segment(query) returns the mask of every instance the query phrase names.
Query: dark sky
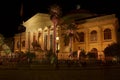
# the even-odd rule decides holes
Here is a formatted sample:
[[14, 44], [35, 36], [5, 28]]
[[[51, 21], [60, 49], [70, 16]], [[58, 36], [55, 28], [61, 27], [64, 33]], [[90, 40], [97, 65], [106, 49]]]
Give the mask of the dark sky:
[[[92, 12], [100, 14], [100, 13], [103, 14], [115, 13], [119, 19], [120, 17], [119, 1], [115, 0], [2, 0], [4, 1], [0, 0], [3, 1], [0, 4], [0, 11], [1, 9], [0, 13], [1, 13], [0, 17], [1, 21], [0, 19], [1, 24], [0, 29], [0, 33], [2, 33], [5, 37], [12, 36], [17, 32], [17, 29], [20, 23], [21, 23], [21, 19], [25, 21], [31, 17], [38, 12], [47, 13], [48, 13], [48, 9], [50, 5], [55, 4], [59, 4], [62, 9], [63, 14], [64, 14], [70, 11], [71, 10], [76, 9], [76, 5], [80, 5], [81, 9], [86, 9]], [[22, 19], [21, 16], [20, 15], [20, 11], [21, 3], [23, 3], [23, 14]]]

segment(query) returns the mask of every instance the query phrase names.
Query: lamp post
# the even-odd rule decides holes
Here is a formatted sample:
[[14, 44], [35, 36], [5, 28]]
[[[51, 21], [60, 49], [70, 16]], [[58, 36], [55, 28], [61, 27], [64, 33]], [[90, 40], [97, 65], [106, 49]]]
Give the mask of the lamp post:
[[57, 44], [57, 48], [56, 53], [57, 51], [56, 55], [57, 53], [57, 58], [58, 60], [58, 56], [59, 46], [59, 37], [57, 35], [56, 40]]

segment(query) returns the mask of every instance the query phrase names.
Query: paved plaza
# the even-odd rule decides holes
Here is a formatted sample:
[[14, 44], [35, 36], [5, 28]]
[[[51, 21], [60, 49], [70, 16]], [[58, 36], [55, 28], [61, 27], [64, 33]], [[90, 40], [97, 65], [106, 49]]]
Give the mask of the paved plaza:
[[11, 65], [7, 66], [0, 66], [0, 80], [120, 80], [120, 65], [106, 65], [92, 66], [88, 65], [86, 66], [68, 65], [60, 65], [57, 67], [54, 65], [19, 65], [17, 66]]

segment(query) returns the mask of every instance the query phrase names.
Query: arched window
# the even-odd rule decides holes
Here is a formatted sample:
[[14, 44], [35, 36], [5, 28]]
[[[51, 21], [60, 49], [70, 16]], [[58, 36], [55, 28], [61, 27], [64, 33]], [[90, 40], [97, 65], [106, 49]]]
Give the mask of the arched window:
[[92, 48], [91, 50], [87, 55], [91, 58], [96, 58], [97, 60], [98, 56], [98, 50], [96, 48]]
[[98, 50], [96, 48], [92, 48], [91, 51], [93, 53], [98, 53]]
[[92, 48], [91, 53], [94, 53], [95, 58], [99, 57], [98, 56], [98, 50], [96, 48]]
[[111, 39], [111, 30], [109, 29], [105, 29], [104, 32], [104, 40]]
[[97, 31], [93, 30], [90, 34], [90, 40], [93, 41], [97, 41]]
[[84, 32], [80, 32], [79, 35], [80, 42], [84, 42]]

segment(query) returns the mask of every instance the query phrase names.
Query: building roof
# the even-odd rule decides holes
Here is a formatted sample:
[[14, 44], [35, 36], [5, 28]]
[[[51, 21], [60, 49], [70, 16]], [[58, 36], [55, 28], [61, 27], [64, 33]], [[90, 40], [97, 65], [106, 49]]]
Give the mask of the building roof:
[[98, 16], [98, 14], [93, 13], [87, 10], [81, 9], [75, 9], [77, 10], [73, 10], [69, 12], [62, 17], [62, 19], [65, 23], [70, 22], [72, 22], [84, 19]]
[[97, 17], [102, 16], [107, 14], [99, 14], [93, 13], [87, 10], [83, 9], [76, 9], [74, 10], [73, 10], [69, 12], [62, 17], [63, 23], [67, 23], [76, 22], [76, 23], [80, 21], [81, 20], [83, 20]]
[[48, 14], [42, 13], [37, 13], [25, 22], [22, 24], [26, 27], [32, 27], [36, 28], [39, 27], [44, 28], [45, 26], [49, 26], [51, 23], [50, 16]]

